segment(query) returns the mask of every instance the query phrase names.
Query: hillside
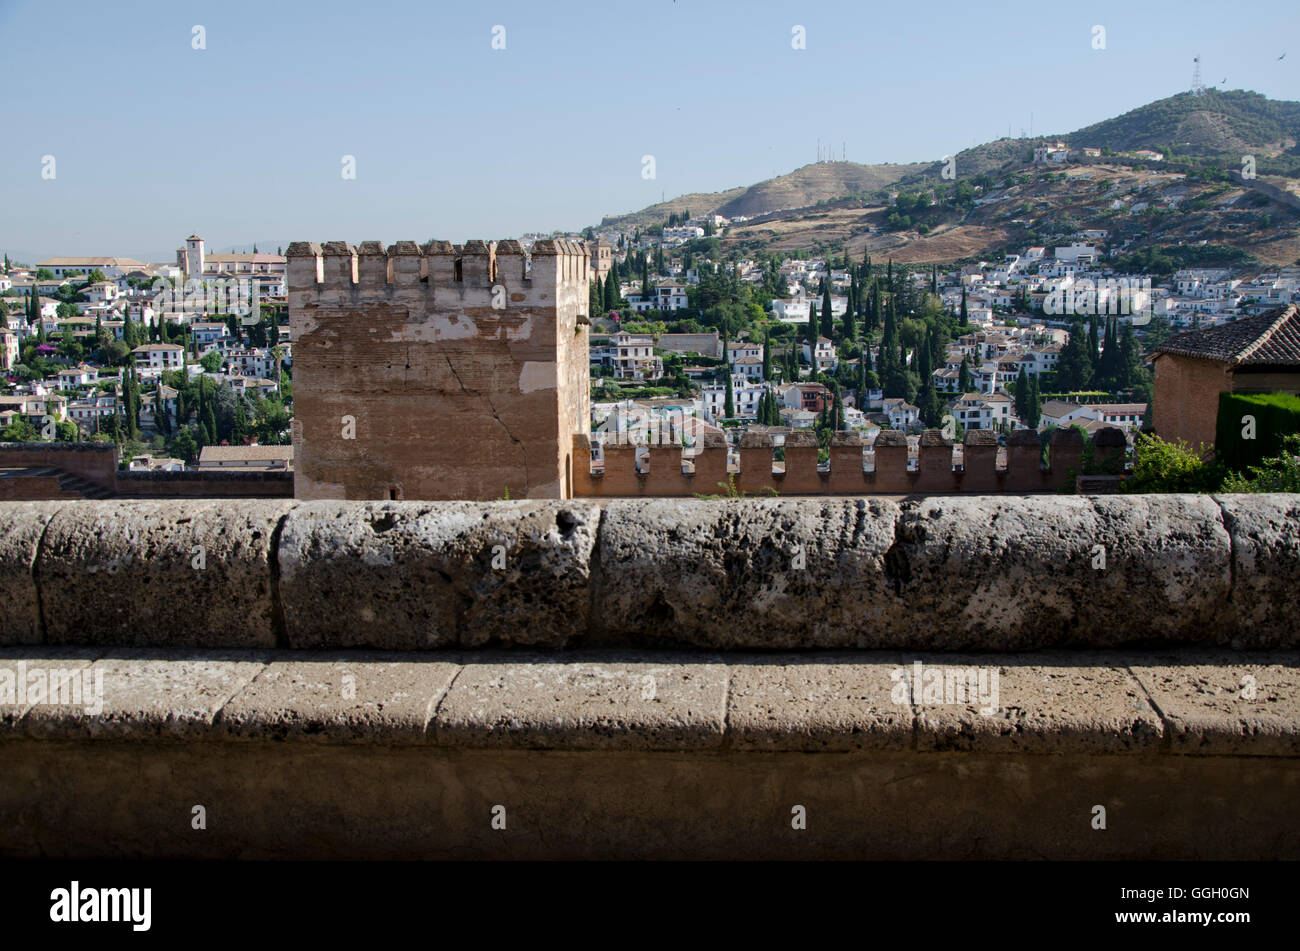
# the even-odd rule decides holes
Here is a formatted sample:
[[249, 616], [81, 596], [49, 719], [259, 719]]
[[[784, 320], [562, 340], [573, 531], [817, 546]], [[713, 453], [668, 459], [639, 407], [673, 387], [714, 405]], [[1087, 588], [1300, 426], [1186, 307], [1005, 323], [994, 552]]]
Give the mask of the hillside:
[[1294, 150], [1300, 138], [1300, 102], [1270, 100], [1259, 94], [1242, 90], [1220, 91], [1209, 89], [1200, 98], [1185, 92], [1142, 106], [1118, 117], [1098, 123], [1060, 137], [1071, 146], [1081, 147], [1086, 145], [1123, 151], [1145, 148], [1158, 149], [1169, 145], [1178, 154], [1202, 156], [1224, 154], [1240, 155], [1252, 152], [1270, 156]]
[[745, 216], [751, 217], [785, 209], [806, 207], [848, 195], [871, 193], [890, 186], [909, 172], [919, 170], [918, 165], [864, 165], [848, 162], [824, 162], [804, 166], [786, 175], [759, 183], [744, 190], [742, 194], [719, 206], [715, 211], [725, 217]]
[[694, 193], [652, 205], [631, 214], [603, 217], [601, 227], [641, 228], [663, 223], [671, 213], [681, 214], [688, 211], [695, 215], [715, 213], [728, 217], [741, 216], [750, 217], [792, 208], [801, 208], [839, 197], [873, 192], [889, 186], [910, 172], [919, 173], [925, 165], [864, 165], [848, 162], [827, 162], [805, 166], [790, 173], [749, 186], [712, 193]]
[[[887, 254], [901, 261], [950, 261], [1068, 237], [1078, 230], [1094, 228], [1111, 232], [1110, 244], [1136, 250], [1163, 244], [1217, 244], [1240, 250], [1262, 264], [1292, 264], [1300, 257], [1300, 214], [1292, 201], [1269, 189], [1272, 181], [1285, 192], [1300, 170], [1300, 102], [1270, 100], [1253, 92], [1210, 90], [1198, 98], [1183, 92], [1074, 132], [1032, 139], [1000, 139], [957, 153], [957, 180], [976, 183], [975, 200], [953, 201], [954, 183], [941, 179], [942, 163], [865, 166], [852, 163], [818, 163], [752, 186], [653, 207], [752, 218], [724, 232], [723, 246], [750, 253], [760, 250]], [[1031, 164], [1035, 144], [1060, 140], [1076, 148], [1088, 146], [1124, 154], [1146, 148], [1173, 150], [1167, 169], [1120, 158], [1047, 166]], [[908, 225], [890, 224], [892, 192], [938, 193], [944, 199]], [[1253, 185], [1239, 179], [1241, 156], [1256, 155], [1260, 177]], [[639, 225], [661, 223], [667, 214], [644, 209]]]

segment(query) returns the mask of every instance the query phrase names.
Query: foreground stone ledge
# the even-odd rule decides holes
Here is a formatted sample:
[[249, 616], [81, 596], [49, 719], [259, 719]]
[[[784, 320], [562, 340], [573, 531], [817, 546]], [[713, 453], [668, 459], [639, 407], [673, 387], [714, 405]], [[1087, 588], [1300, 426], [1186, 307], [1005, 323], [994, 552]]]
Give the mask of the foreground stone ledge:
[[1296, 633], [1300, 628], [1297, 607], [1300, 595], [1300, 494], [1260, 494], [1256, 495], [1220, 495], [1213, 497], [1221, 508], [1225, 526], [1230, 538], [1234, 570], [1232, 595], [1221, 606], [1215, 625], [1228, 639], [1257, 648], [1290, 648], [1296, 646]]
[[[305, 654], [299, 659], [274, 659], [251, 684], [224, 706], [216, 733], [220, 738], [260, 741], [277, 740], [395, 744], [423, 741], [430, 718], [460, 669], [458, 664], [428, 655], [362, 652], [336, 655]], [[294, 655], [276, 654], [276, 658]]]
[[[1058, 659], [1048, 655], [999, 656], [975, 655], [940, 655], [917, 658], [921, 666], [957, 671], [977, 671], [976, 684], [965, 681], [969, 703], [931, 703], [923, 693], [917, 705], [916, 740], [918, 750], [929, 751], [1126, 754], [1159, 752], [1163, 742], [1163, 725], [1136, 678], [1124, 667], [1125, 657], [1067, 656]], [[992, 671], [997, 671], [998, 706], [986, 705], [970, 695], [969, 687], [992, 683]]]
[[423, 503], [411, 502], [362, 503], [326, 501], [298, 504], [287, 517], [280, 540], [279, 567], [288, 646], [296, 648], [365, 647], [394, 650], [483, 646], [497, 642], [558, 648], [587, 630], [590, 613], [590, 562], [600, 515], [598, 505], [580, 502]]
[[[46, 702], [30, 705], [22, 721], [22, 731], [33, 738], [74, 740], [95, 738], [134, 740], [168, 739], [193, 741], [210, 735], [217, 713], [264, 669], [267, 655], [251, 651], [184, 651], [162, 652], [133, 649], [110, 649], [81, 670], [83, 696], [79, 712], [63, 703]], [[88, 708], [102, 703], [102, 709], [93, 713]], [[53, 671], [64, 665], [51, 663], [46, 666]]]
[[1300, 756], [1300, 672], [1295, 654], [1253, 655], [1224, 661], [1209, 654], [1142, 656], [1131, 658], [1129, 667], [1163, 717], [1170, 752], [1200, 755], [1243, 755]]
[[727, 729], [731, 748], [739, 750], [797, 750], [811, 752], [866, 750], [907, 750], [913, 746], [914, 716], [910, 702], [896, 703], [892, 696], [897, 679], [894, 672], [906, 669], [911, 660], [901, 655], [865, 655], [846, 654], [813, 656], [763, 655], [727, 659], [729, 676]]
[[722, 746], [726, 713], [728, 667], [717, 657], [634, 656], [584, 652], [581, 658], [536, 657], [528, 660], [511, 657], [492, 664], [467, 659], [433, 722], [438, 745], [458, 747], [509, 747], [535, 749], [716, 749]]
[[1300, 589], [1300, 495], [1096, 497], [936, 496], [899, 503], [872, 498], [678, 499], [544, 502], [275, 502], [266, 500], [0, 503], [0, 643], [151, 647], [423, 650], [491, 647], [748, 650], [1010, 651], [1207, 646], [1265, 650], [1300, 648], [1294, 593]]
[[891, 595], [888, 558], [900, 509], [895, 503], [875, 500], [766, 499], [738, 501], [612, 501], [605, 508], [599, 539], [599, 579], [595, 641], [674, 643], [720, 649], [872, 648], [893, 646], [916, 626]]
[[231, 501], [84, 501], [62, 506], [50, 521], [35, 564], [35, 576], [43, 612], [47, 643], [135, 646], [272, 647], [277, 643], [277, 624], [270, 563], [273, 533], [292, 503], [257, 500]]
[[15, 504], [0, 504], [0, 645], [41, 643], [43, 635], [39, 598], [33, 573], [40, 542], [52, 517], [66, 503], [50, 501]]
[[[1058, 647], [1102, 648], [1129, 642], [1202, 639], [1224, 641], [1211, 626], [1231, 587], [1231, 546], [1216, 503], [1208, 495], [1122, 496], [1025, 499], [943, 497], [905, 503], [888, 571], [901, 610], [899, 636], [910, 647], [943, 650], [1013, 650]], [[1258, 632], [1247, 646], [1259, 646], [1274, 633]]]
[[[62, 702], [0, 703], [0, 741], [95, 741], [412, 745], [449, 750], [490, 749], [608, 751], [867, 752], [1123, 755], [1184, 755], [1300, 757], [1300, 653], [1037, 653], [1014, 656], [884, 653], [729, 656], [702, 654], [592, 651], [528, 656], [501, 652], [419, 653], [212, 652], [92, 650], [0, 649], [0, 699], [22, 663], [27, 670], [103, 673], [102, 709]], [[972, 686], [980, 677], [997, 690], [992, 704]], [[916, 667], [940, 673], [935, 694]], [[952, 684], [965, 684], [971, 692], [949, 696]]]

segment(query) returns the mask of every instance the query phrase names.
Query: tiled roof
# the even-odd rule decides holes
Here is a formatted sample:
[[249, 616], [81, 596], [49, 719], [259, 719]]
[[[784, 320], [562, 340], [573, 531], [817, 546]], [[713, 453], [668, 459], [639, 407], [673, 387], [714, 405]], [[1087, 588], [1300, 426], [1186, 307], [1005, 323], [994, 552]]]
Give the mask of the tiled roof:
[[1294, 304], [1264, 314], [1243, 318], [1213, 327], [1177, 334], [1155, 350], [1156, 354], [1166, 354], [1225, 362], [1232, 366], [1300, 366], [1300, 310]]

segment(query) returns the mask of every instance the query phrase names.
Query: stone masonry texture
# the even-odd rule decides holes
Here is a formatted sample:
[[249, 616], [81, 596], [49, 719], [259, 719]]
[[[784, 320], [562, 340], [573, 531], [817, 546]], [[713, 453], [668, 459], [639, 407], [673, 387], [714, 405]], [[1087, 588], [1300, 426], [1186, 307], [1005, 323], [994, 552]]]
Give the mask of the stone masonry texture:
[[1293, 599], [1300, 573], [1297, 500], [1289, 495], [935, 498], [897, 502], [872, 498], [484, 502], [90, 501], [0, 503], [0, 571], [7, 643], [172, 647], [418, 650], [449, 648], [691, 647], [709, 650], [848, 649], [980, 651], [1185, 645], [1282, 650], [1300, 645]]

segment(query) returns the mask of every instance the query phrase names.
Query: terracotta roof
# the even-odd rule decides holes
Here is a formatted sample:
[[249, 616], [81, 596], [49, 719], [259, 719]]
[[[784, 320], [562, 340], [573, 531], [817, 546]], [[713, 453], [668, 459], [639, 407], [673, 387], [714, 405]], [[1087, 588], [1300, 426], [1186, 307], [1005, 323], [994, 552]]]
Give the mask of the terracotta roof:
[[1165, 354], [1224, 362], [1232, 366], [1300, 366], [1300, 310], [1294, 304], [1264, 314], [1243, 318], [1213, 327], [1177, 334], [1155, 350], [1156, 355]]

